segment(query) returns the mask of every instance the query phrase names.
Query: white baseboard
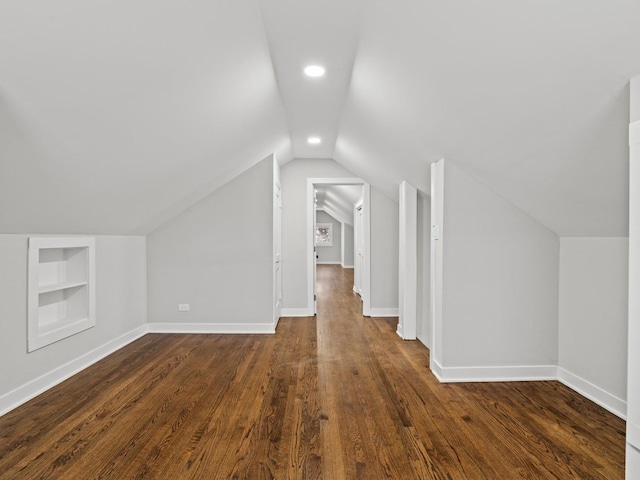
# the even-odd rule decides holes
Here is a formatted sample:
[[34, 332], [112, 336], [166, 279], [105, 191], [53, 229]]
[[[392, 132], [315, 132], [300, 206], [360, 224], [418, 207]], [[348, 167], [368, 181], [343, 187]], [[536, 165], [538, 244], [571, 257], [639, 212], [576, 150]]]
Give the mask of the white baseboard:
[[316, 261], [316, 264], [319, 265], [341, 265], [341, 262], [339, 261]]
[[401, 323], [399, 322], [398, 321], [397, 328], [396, 332], [398, 336], [402, 339], [404, 339], [403, 334], [403, 328]]
[[63, 365], [58, 367], [43, 375], [5, 394], [0, 397], [0, 416], [5, 414], [69, 378], [107, 356], [148, 333], [148, 326], [145, 324]]
[[440, 364], [435, 360], [431, 354], [431, 350], [430, 353], [430, 369], [433, 374], [439, 382], [444, 383], [442, 377], [442, 371], [441, 373], [442, 368]]
[[636, 446], [640, 445], [640, 426], [631, 422], [632, 421], [627, 421], [626, 430], [626, 438], [627, 446], [632, 446], [637, 452], [638, 448]]
[[347, 265], [341, 264], [342, 268], [347, 269], [354, 269], [354, 265]]
[[558, 380], [557, 366], [553, 365], [531, 366], [498, 366], [476, 367], [442, 367], [437, 361], [431, 361], [432, 371], [438, 380], [443, 383], [464, 382], [497, 382], [520, 381], [533, 381], [554, 380]]
[[305, 308], [283, 308], [281, 311], [281, 317], [309, 317], [314, 315], [309, 309]]
[[275, 324], [234, 324], [200, 323], [148, 323], [149, 333], [174, 333], [197, 334], [275, 334]]
[[370, 317], [397, 317], [399, 314], [398, 308], [370, 308]]
[[601, 388], [586, 380], [558, 366], [558, 380], [563, 384], [587, 398], [619, 417], [626, 420], [627, 402], [607, 392]]

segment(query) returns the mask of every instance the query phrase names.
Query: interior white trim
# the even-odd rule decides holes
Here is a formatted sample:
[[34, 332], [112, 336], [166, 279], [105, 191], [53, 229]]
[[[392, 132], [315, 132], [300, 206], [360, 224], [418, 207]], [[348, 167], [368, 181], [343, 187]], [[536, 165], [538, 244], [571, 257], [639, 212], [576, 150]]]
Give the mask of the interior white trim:
[[0, 397], [0, 416], [5, 414], [64, 381], [95, 363], [148, 333], [148, 325], [145, 324], [83, 355], [61, 366], [54, 369], [47, 373], [5, 394]]
[[206, 323], [148, 323], [149, 333], [174, 333], [197, 334], [275, 334], [275, 324], [254, 324], [250, 323], [244, 324], [228, 324]]
[[316, 264], [319, 265], [341, 265], [341, 262], [339, 261], [317, 261]]
[[418, 278], [417, 261], [417, 203], [418, 197], [417, 188], [403, 180], [399, 188], [399, 284], [398, 288], [399, 294], [399, 312], [398, 333], [406, 340], [415, 340], [417, 335], [417, 282]]
[[347, 269], [353, 269], [354, 267], [354, 265], [347, 265], [341, 264], [342, 268]]
[[307, 308], [283, 308], [281, 313], [282, 317], [312, 317], [313, 313]]
[[640, 426], [634, 424], [630, 422], [627, 422], [626, 437], [627, 444], [628, 444], [635, 448], [635, 445], [640, 445]]
[[632, 146], [640, 144], [640, 120], [629, 124], [629, 146]]
[[370, 185], [361, 179], [356, 177], [347, 177], [343, 178], [339, 177], [331, 178], [320, 177], [318, 178], [307, 178], [307, 275], [307, 298], [308, 308], [313, 311], [314, 307], [315, 283], [314, 274], [315, 260], [313, 252], [314, 244], [314, 218], [315, 214], [314, 193], [314, 185], [363, 185], [363, 227], [365, 258], [363, 268], [363, 285], [360, 293], [363, 301], [363, 316], [373, 316], [370, 311], [370, 270], [370, 255]]
[[627, 402], [613, 395], [592, 383], [568, 371], [561, 367], [558, 367], [558, 380], [565, 385], [578, 393], [599, 405], [615, 415], [626, 420]]
[[398, 317], [398, 308], [370, 308], [369, 315], [364, 316], [377, 317]]
[[554, 365], [526, 366], [498, 366], [476, 367], [443, 367], [437, 362], [434, 359], [431, 363], [432, 371], [441, 383], [468, 382], [496, 382], [519, 381], [537, 381], [558, 380], [558, 367]]

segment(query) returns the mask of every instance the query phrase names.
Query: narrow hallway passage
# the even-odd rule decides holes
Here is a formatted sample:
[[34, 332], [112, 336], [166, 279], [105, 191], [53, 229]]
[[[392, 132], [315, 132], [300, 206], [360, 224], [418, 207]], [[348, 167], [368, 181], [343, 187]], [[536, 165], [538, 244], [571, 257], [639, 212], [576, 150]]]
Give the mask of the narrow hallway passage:
[[396, 334], [397, 318], [362, 318], [360, 297], [352, 292], [353, 271], [334, 265], [317, 265], [318, 311], [317, 319], [320, 402], [324, 420], [321, 424], [322, 466], [323, 479], [442, 478], [466, 479], [561, 478], [624, 478], [624, 422], [558, 382], [535, 382], [440, 384], [429, 371], [429, 351], [418, 341], [403, 341]]

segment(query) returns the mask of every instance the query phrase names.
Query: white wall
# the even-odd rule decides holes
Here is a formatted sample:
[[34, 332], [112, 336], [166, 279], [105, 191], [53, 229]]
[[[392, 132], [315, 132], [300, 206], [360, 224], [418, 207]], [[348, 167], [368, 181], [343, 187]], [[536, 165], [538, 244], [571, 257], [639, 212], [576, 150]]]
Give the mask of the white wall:
[[398, 315], [397, 334], [405, 340], [413, 340], [417, 338], [418, 271], [418, 190], [412, 185], [403, 180], [399, 187], [399, 256]]
[[[352, 178], [356, 176], [331, 159], [297, 159], [282, 166], [281, 177], [283, 189], [283, 309], [307, 309], [306, 214], [307, 178]], [[397, 296], [398, 280], [398, 205], [376, 189], [371, 188], [371, 300], [372, 315], [397, 314], [398, 300]]]
[[370, 237], [371, 249], [371, 316], [382, 315], [397, 315], [398, 304], [399, 242], [399, 204], [386, 197], [380, 190], [371, 187], [371, 233]]
[[630, 116], [631, 122], [629, 128], [629, 170], [630, 184], [629, 207], [629, 288], [628, 331], [627, 424], [626, 438], [627, 444], [627, 468], [626, 479], [633, 480], [640, 477], [640, 296], [638, 292], [640, 288], [640, 116], [640, 75], [631, 80]]
[[[161, 227], [148, 236], [148, 276], [149, 288], [148, 303], [150, 323], [209, 324], [213, 331], [239, 331], [233, 326], [255, 332], [273, 331], [273, 258], [273, 189], [274, 171], [272, 157], [268, 157]], [[178, 304], [190, 304], [190, 312], [178, 312]]]
[[[628, 274], [628, 238], [566, 237], [560, 239], [559, 358], [560, 376], [596, 400], [609, 400], [609, 406], [618, 410], [623, 409], [626, 396], [627, 366]], [[586, 382], [597, 388], [593, 392], [583, 391], [591, 387]]]
[[318, 263], [340, 264], [342, 255], [342, 234], [341, 223], [329, 214], [323, 211], [316, 211], [316, 223], [329, 223], [333, 225], [333, 240], [331, 246], [317, 246]]
[[430, 260], [431, 204], [430, 197], [418, 190], [417, 219], [418, 217], [417, 232], [418, 236], [417, 247], [417, 264], [418, 268], [417, 285], [417, 307], [416, 311], [417, 319], [417, 337], [427, 348], [431, 348], [430, 307]]
[[307, 309], [307, 237], [306, 233], [307, 223], [306, 207], [307, 203], [307, 178], [354, 177], [352, 173], [345, 169], [334, 161], [329, 159], [297, 159], [284, 165], [281, 169], [281, 179], [283, 190], [283, 301], [283, 308], [292, 309]]
[[[21, 398], [22, 392], [28, 395], [39, 389], [56, 383], [70, 371], [64, 367], [95, 350], [113, 342], [116, 349], [134, 338], [125, 340], [120, 338], [144, 326], [147, 318], [146, 303], [147, 288], [146, 275], [146, 237], [96, 236], [96, 326], [27, 354], [27, 251], [28, 235], [0, 235], [0, 264], [2, 268], [0, 281], [0, 413]], [[20, 390], [9, 395], [15, 388]], [[27, 384], [41, 378], [33, 384]]]
[[343, 268], [353, 268], [354, 266], [355, 245], [354, 242], [354, 227], [346, 223], [342, 223], [342, 256], [341, 263]]
[[452, 370], [444, 374], [515, 378], [543, 378], [555, 376], [558, 348], [559, 238], [552, 232], [450, 162], [444, 161], [443, 273], [443, 295], [442, 306], [443, 324], [442, 367], [489, 367], [483, 370]]

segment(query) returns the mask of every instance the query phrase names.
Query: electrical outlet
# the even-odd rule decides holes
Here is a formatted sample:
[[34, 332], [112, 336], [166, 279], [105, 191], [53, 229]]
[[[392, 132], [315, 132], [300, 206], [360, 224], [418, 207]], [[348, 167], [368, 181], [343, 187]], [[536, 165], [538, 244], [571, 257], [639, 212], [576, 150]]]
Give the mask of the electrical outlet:
[[190, 311], [190, 304], [179, 304], [178, 307], [178, 311], [185, 312]]

